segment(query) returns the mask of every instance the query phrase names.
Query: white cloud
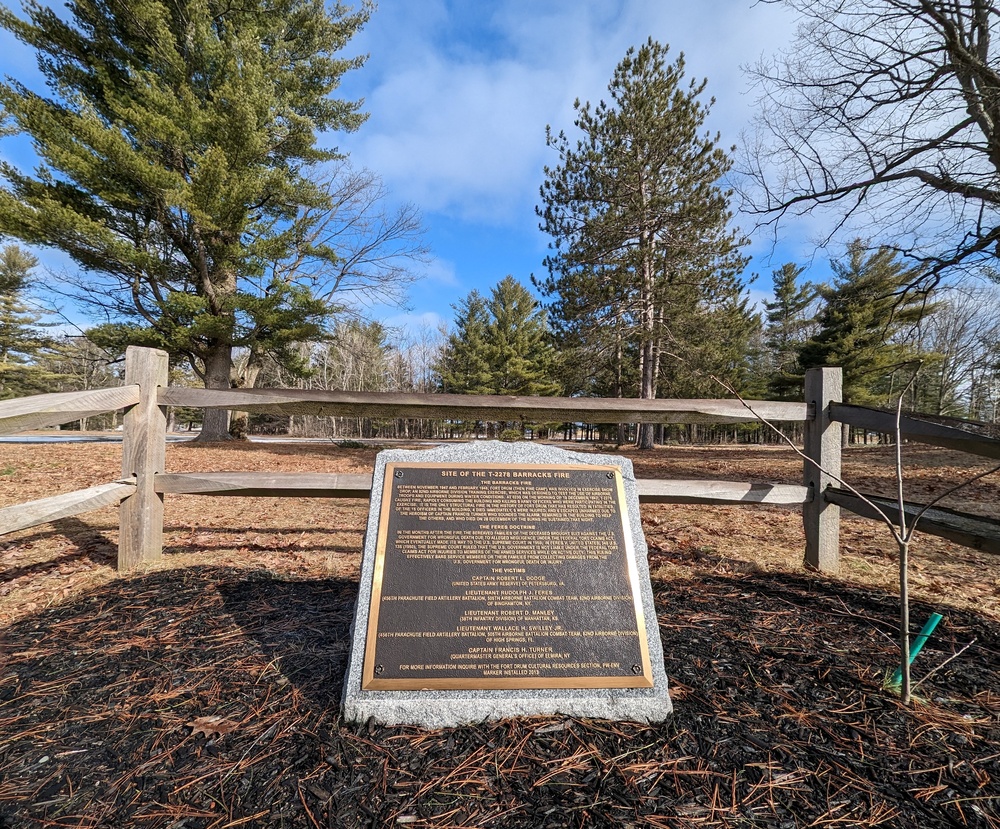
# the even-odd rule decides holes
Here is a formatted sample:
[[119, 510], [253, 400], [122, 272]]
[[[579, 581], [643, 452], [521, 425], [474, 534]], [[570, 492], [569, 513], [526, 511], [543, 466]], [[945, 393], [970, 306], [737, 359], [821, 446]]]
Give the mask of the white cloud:
[[436, 332], [447, 322], [440, 315], [432, 311], [397, 314], [386, 317], [382, 323], [386, 328], [399, 333], [399, 340], [405, 340], [418, 341], [424, 332]]
[[650, 36], [671, 46], [671, 54], [686, 53], [689, 78], [709, 77], [707, 95], [717, 97], [710, 128], [721, 131], [724, 145], [735, 143], [753, 108], [740, 67], [787, 42], [794, 25], [778, 7], [741, 0], [714, 0], [698, 3], [676, 0], [625, 0], [611, 5], [603, 0], [566, 0], [542, 5], [530, 0], [503, 0], [484, 8], [436, 0], [415, 4], [406, 0], [385, 0], [357, 45], [371, 52], [370, 64], [351, 81], [350, 94], [364, 94], [371, 121], [341, 143], [355, 160], [381, 173], [396, 197], [414, 202], [427, 212], [441, 213], [458, 219], [506, 226], [530, 223], [544, 164], [555, 160], [543, 144], [546, 123], [572, 136], [573, 99], [597, 101], [604, 95], [612, 72], [629, 46], [641, 44]]
[[538, 147], [544, 145], [545, 113], [553, 107], [552, 83], [546, 72], [507, 62], [488, 65], [455, 65], [430, 56], [421, 65], [408, 68], [390, 78], [371, 95], [370, 109], [381, 114], [365, 139], [351, 150], [355, 160], [381, 173], [397, 197], [412, 201], [425, 210], [459, 215], [464, 219], [487, 221], [493, 218], [509, 219], [511, 212], [522, 205], [525, 192], [536, 189]]
[[430, 290], [441, 287], [456, 288], [460, 287], [460, 282], [456, 274], [454, 264], [441, 258], [432, 258], [421, 273], [423, 284], [421, 288], [425, 287]]

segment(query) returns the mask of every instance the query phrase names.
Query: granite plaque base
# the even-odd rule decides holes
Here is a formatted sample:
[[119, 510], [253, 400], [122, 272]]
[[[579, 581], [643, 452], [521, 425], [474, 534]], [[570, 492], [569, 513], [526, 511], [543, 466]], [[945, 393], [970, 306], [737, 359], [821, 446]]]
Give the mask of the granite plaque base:
[[514, 716], [566, 715], [647, 722], [663, 721], [671, 711], [631, 462], [615, 456], [577, 453], [540, 445], [484, 442], [419, 451], [389, 450], [377, 455], [344, 699], [344, 719], [433, 728]]

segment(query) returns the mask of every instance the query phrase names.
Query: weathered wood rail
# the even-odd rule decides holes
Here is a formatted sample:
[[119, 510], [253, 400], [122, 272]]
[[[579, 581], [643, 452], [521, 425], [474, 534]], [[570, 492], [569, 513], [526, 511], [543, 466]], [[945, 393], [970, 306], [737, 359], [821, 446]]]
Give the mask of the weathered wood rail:
[[[995, 439], [962, 429], [904, 415], [900, 417], [899, 430], [903, 438], [990, 458], [1000, 459], [1000, 440]], [[881, 433], [896, 434], [896, 412], [841, 403], [833, 403], [831, 407], [831, 416], [833, 420]]]
[[[804, 402], [713, 400], [655, 400], [392, 394], [283, 389], [213, 390], [167, 387], [167, 354], [153, 349], [128, 348], [124, 387], [41, 396], [0, 402], [0, 434], [42, 428], [118, 409], [125, 409], [121, 480], [0, 510], [0, 535], [117, 503], [120, 510], [118, 569], [132, 571], [161, 557], [165, 495], [369, 498], [372, 475], [221, 472], [165, 473], [166, 415], [167, 406], [222, 408], [242, 411], [364, 417], [391, 417], [603, 423], [679, 423], [804, 422], [804, 484], [796, 485], [703, 480], [637, 480], [639, 503], [765, 504], [802, 508], [806, 539], [805, 565], [831, 572], [839, 567], [839, 513], [841, 506], [864, 516], [872, 512], [860, 499], [836, 488], [841, 459], [840, 424], [844, 422], [879, 431], [895, 432], [895, 414], [890, 427], [884, 412], [841, 403], [840, 369], [814, 369], [807, 373]], [[920, 528], [990, 552], [1000, 552], [1000, 524], [953, 512], [947, 521], [940, 510], [925, 518]], [[913, 418], [903, 418], [903, 436], [992, 457], [1000, 457], [1000, 441]]]
[[40, 395], [0, 402], [0, 434], [8, 434], [35, 429], [40, 429], [133, 406], [140, 401], [140, 390], [138, 385], [128, 385], [121, 387], [83, 391]]
[[4, 534], [73, 516], [114, 504], [119, 504], [135, 492], [135, 483], [122, 481], [110, 483], [0, 509], [0, 534]]
[[[200, 472], [196, 473], [168, 473], [156, 476], [154, 488], [157, 493], [233, 496], [354, 498], [369, 498], [373, 477], [369, 474], [306, 473], [248, 473]], [[805, 486], [701, 480], [662, 480], [638, 479], [637, 484], [639, 503], [699, 503], [722, 504], [754, 503], [786, 505], [804, 505], [810, 498], [809, 489]]]
[[[926, 508], [920, 504], [907, 502], [903, 509], [910, 527], [915, 519], [920, 516], [918, 531], [946, 538], [967, 547], [994, 554], [1000, 554], [1000, 521], [979, 516], [975, 516], [941, 507]], [[826, 493], [827, 499], [862, 517], [878, 520], [884, 520], [875, 507], [890, 518], [899, 511], [897, 500], [870, 495], [865, 496], [868, 502], [845, 490], [831, 487]]]
[[675, 424], [688, 423], [741, 423], [758, 421], [762, 417], [772, 421], [805, 421], [809, 417], [805, 403], [762, 401], [753, 401], [754, 414], [738, 401], [717, 399], [661, 400], [488, 396], [444, 394], [388, 393], [277, 389], [242, 389], [221, 391], [178, 387], [159, 389], [159, 405], [231, 409], [253, 413], [296, 414], [347, 417], [388, 417], [469, 420], [533, 420], [538, 422], [635, 423]]

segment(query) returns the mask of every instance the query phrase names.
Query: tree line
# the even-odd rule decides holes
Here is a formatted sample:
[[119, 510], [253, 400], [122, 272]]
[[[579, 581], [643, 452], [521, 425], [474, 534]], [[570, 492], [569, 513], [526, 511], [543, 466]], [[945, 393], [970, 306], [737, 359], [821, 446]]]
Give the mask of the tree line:
[[[674, 328], [655, 390], [658, 397], [722, 397], [721, 380], [747, 398], [801, 400], [804, 370], [817, 365], [841, 365], [847, 402], [887, 407], [904, 391], [906, 409], [928, 414], [1000, 422], [1000, 321], [995, 312], [1000, 288], [988, 282], [899, 297], [915, 274], [892, 250], [856, 240], [832, 264], [833, 277], [828, 283], [810, 283], [806, 268], [789, 263], [773, 273], [774, 295], [753, 309], [744, 297], [725, 315], [699, 310]], [[606, 352], [605, 332], [595, 330], [593, 339], [557, 318], [559, 304], [547, 305], [510, 274], [484, 295], [475, 290], [457, 303], [451, 329], [393, 330], [378, 322], [346, 317], [332, 325], [320, 339], [296, 343], [293, 363], [282, 355], [254, 356], [248, 348], [234, 351], [235, 375], [240, 377], [255, 360], [254, 385], [313, 389], [497, 395], [640, 396], [640, 359], [637, 344], [623, 340], [622, 351]], [[29, 296], [36, 259], [15, 244], [0, 249], [0, 394], [5, 397], [110, 386], [121, 382], [121, 353], [99, 346], [88, 336], [53, 335], [47, 331], [47, 315]], [[435, 437], [473, 433], [496, 436], [502, 425], [257, 416], [248, 425], [253, 431], [348, 437]], [[582, 434], [606, 440], [641, 440], [637, 429], [605, 426]], [[178, 362], [172, 369], [172, 383], [193, 384], [199, 379]], [[753, 429], [704, 431], [719, 438], [760, 437]], [[174, 412], [176, 426], [201, 422], [201, 411]], [[510, 424], [511, 428], [553, 429], [559, 424]], [[110, 425], [107, 419], [91, 421], [91, 426]]]

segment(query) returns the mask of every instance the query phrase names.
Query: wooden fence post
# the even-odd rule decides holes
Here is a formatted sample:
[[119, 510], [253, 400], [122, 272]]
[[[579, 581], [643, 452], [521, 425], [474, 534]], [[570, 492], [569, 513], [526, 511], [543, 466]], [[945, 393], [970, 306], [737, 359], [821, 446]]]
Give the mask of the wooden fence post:
[[118, 570], [131, 571], [160, 559], [163, 545], [163, 496], [154, 491], [154, 476], [165, 471], [166, 407], [157, 405], [157, 388], [168, 384], [168, 356], [166, 352], [150, 348], [129, 347], [126, 352], [125, 369], [125, 385], [138, 384], [140, 388], [140, 402], [125, 410], [122, 458], [122, 478], [136, 477], [136, 491], [120, 503]]
[[839, 535], [840, 507], [826, 501], [823, 493], [826, 488], [835, 482], [832, 476], [841, 476], [841, 425], [830, 418], [830, 403], [842, 401], [842, 370], [838, 368], [812, 368], [805, 373], [805, 401], [810, 410], [815, 412], [815, 418], [805, 420], [804, 439], [804, 450], [807, 457], [816, 462], [820, 468], [807, 461], [804, 462], [804, 483], [812, 491], [812, 499], [802, 507], [806, 542], [805, 566], [824, 572], [836, 572], [839, 568]]

